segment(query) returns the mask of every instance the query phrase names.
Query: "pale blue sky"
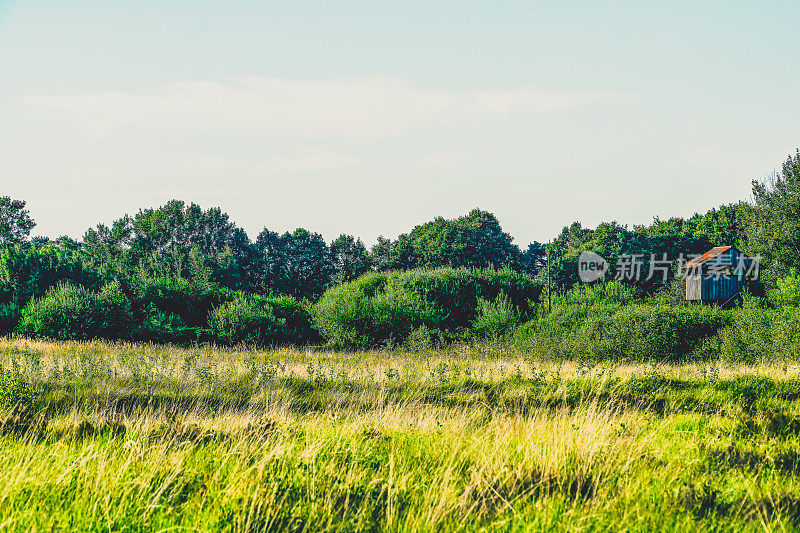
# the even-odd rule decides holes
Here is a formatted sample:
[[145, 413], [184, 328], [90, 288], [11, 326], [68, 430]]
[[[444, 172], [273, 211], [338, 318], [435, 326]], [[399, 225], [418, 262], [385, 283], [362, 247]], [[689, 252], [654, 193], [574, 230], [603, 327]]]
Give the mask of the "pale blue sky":
[[797, 53], [800, 49], [800, 4], [793, 2], [459, 2], [157, 1], [0, 0], [0, 193], [27, 200], [39, 234], [80, 236], [87, 227], [175, 198], [221, 207], [254, 238], [264, 226], [280, 231], [303, 226], [332, 238], [342, 232], [355, 234], [371, 244], [379, 234], [393, 237], [437, 215], [458, 216], [477, 206], [494, 212], [520, 245], [548, 239], [575, 219], [591, 226], [608, 219], [630, 224], [647, 223], [655, 216], [687, 215], [749, 196], [749, 181], [773, 170], [800, 144]]

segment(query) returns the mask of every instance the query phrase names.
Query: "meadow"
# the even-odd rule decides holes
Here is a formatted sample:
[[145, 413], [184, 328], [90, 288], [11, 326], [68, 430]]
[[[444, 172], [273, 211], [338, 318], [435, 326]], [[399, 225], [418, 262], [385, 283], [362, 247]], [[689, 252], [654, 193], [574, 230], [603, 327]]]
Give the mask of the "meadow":
[[0, 383], [0, 528], [4, 530], [163, 531], [276, 531], [637, 530], [800, 530], [800, 366], [790, 361], [747, 365], [728, 363], [625, 363], [535, 359], [512, 348], [489, 344], [414, 351], [392, 350], [349, 352], [172, 346], [98, 341], [48, 342], [11, 336], [0, 339], [0, 362], [4, 369]]

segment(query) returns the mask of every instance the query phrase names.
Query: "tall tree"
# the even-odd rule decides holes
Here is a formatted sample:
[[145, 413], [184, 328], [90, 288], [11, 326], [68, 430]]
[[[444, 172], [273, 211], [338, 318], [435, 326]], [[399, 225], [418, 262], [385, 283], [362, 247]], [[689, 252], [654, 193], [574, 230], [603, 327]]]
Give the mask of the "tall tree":
[[234, 249], [246, 247], [249, 243], [246, 233], [229, 220], [229, 216], [216, 207], [204, 210], [198, 205], [193, 203], [186, 205], [183, 201], [173, 200], [156, 209], [143, 209], [130, 219], [132, 233], [131, 246], [134, 251], [140, 253], [156, 252], [163, 253], [176, 250], [187, 254], [195, 245], [202, 255], [217, 257], [229, 246]]
[[800, 269], [800, 148], [783, 163], [781, 170], [762, 181], [752, 180], [753, 205], [745, 211], [747, 246], [749, 252], [762, 256], [764, 265], [780, 275], [792, 268]]
[[535, 240], [533, 243], [530, 243], [527, 249], [523, 254], [521, 259], [520, 266], [521, 270], [534, 278], [546, 264], [546, 257], [547, 253], [544, 245]]
[[29, 216], [29, 211], [25, 208], [26, 202], [22, 200], [16, 200], [3, 195], [0, 199], [0, 246], [3, 246], [24, 241], [27, 239], [36, 222]]
[[321, 235], [298, 227], [294, 232], [280, 235], [265, 228], [258, 236], [255, 247], [259, 255], [260, 268], [258, 288], [263, 292], [274, 292], [288, 294], [297, 297], [314, 299], [320, 296], [330, 284], [334, 269], [329, 248]]
[[337, 282], [344, 282], [352, 280], [371, 269], [372, 261], [362, 241], [352, 236], [343, 234], [333, 241], [330, 247], [331, 258], [333, 263], [334, 272], [334, 276]]
[[408, 234], [400, 235], [395, 243], [380, 239], [377, 246], [373, 248], [373, 257], [381, 270], [421, 267], [434, 268], [444, 266], [481, 268], [486, 267], [518, 267], [522, 254], [510, 235], [503, 231], [496, 217], [491, 213], [474, 208], [468, 215], [449, 220], [440, 217], [416, 227]]

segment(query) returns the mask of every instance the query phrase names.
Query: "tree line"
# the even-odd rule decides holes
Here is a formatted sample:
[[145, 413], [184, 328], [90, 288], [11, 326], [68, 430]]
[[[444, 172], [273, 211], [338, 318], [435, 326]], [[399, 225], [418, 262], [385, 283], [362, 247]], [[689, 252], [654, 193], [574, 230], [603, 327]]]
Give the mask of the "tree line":
[[[733, 244], [748, 254], [761, 256], [765, 281], [773, 285], [800, 266], [800, 149], [767, 179], [753, 181], [752, 198], [687, 218], [654, 219], [650, 225], [628, 227], [612, 221], [590, 230], [577, 221], [565, 227], [551, 243], [533, 242], [521, 249], [490, 212], [475, 209], [463, 216], [451, 219], [438, 217], [392, 239], [381, 236], [370, 250], [354, 235], [341, 235], [329, 243], [319, 234], [303, 228], [281, 234], [264, 227], [254, 241], [221, 210], [175, 200], [88, 229], [80, 239], [31, 237], [35, 224], [23, 200], [0, 196], [0, 329], [15, 328], [27, 303], [57, 285], [67, 283], [100, 295], [112, 283], [133, 302], [142, 302], [137, 319], [154, 321], [163, 329], [199, 326], [216, 306], [231, 299], [224, 290], [269, 299], [289, 297], [297, 301], [316, 302], [329, 289], [357, 279], [367, 273], [453, 268], [506, 270], [542, 283], [546, 261], [554, 289], [564, 292], [578, 282], [577, 261], [581, 251], [593, 250], [608, 258], [635, 254], [644, 258], [702, 253], [712, 246]], [[642, 295], [651, 294], [664, 287], [661, 279], [630, 281]]]

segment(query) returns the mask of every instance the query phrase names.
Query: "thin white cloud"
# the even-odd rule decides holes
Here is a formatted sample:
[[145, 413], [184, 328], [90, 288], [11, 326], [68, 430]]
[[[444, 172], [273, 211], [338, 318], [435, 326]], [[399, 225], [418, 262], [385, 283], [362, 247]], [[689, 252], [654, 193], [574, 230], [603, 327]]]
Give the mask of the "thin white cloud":
[[81, 134], [99, 138], [130, 130], [159, 132], [164, 135], [199, 135], [230, 138], [261, 139], [265, 141], [300, 142], [336, 141], [373, 142], [423, 132], [443, 132], [465, 128], [481, 128], [486, 124], [526, 115], [534, 116], [604, 103], [624, 101], [632, 97], [627, 93], [592, 91], [551, 91], [526, 88], [494, 91], [457, 91], [419, 87], [390, 77], [360, 77], [330, 81], [304, 81], [252, 76], [237, 76], [214, 81], [198, 81], [162, 84], [148, 91], [132, 92], [95, 92], [75, 94], [41, 94], [24, 97], [21, 108], [42, 118], [66, 120]]

